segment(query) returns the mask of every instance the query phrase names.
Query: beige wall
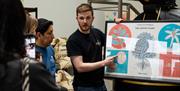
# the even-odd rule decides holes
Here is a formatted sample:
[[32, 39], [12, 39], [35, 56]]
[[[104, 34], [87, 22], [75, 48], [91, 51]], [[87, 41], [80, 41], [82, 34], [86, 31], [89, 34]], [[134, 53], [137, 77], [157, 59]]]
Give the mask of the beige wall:
[[[105, 12], [108, 12], [106, 11], [102, 11], [97, 10], [93, 11], [95, 12], [95, 19], [93, 25], [98, 28], [102, 30], [104, 33], [105, 27]], [[131, 3], [139, 12], [142, 12], [142, 4], [140, 2], [134, 1], [132, 1], [122, 0], [127, 3]], [[94, 5], [92, 6], [96, 8], [101, 7], [105, 7], [103, 6], [108, 7], [106, 6], [110, 7], [114, 6], [113, 7], [115, 6], [116, 7], [115, 5], [111, 5], [103, 4], [104, 5], [100, 4], [91, 4]], [[137, 15], [132, 12], [131, 13], [131, 20], [135, 18]]]
[[[38, 17], [43, 18], [41, 17], [46, 18], [52, 20], [54, 23], [54, 27], [55, 33], [54, 31], [55, 37], [67, 37], [73, 32], [77, 29], [78, 26], [75, 17], [75, 10], [77, 6], [81, 3], [84, 3], [88, 1], [86, 0], [22, 0], [25, 7], [37, 7], [38, 9]], [[95, 19], [93, 25], [94, 26], [104, 31], [105, 27], [105, 13], [106, 12], [102, 11], [95, 10]], [[136, 1], [133, 1], [123, 0], [123, 2], [127, 2], [132, 4], [139, 12], [142, 12], [142, 4]], [[95, 7], [108, 6], [107, 4], [103, 5], [99, 4], [92, 4], [94, 8]], [[132, 12], [131, 13], [131, 17], [132, 19], [137, 16]], [[180, 8], [180, 0], [176, 0], [178, 5], [179, 5]], [[113, 1], [117, 1], [119, 0], [115, 0]]]
[[85, 0], [23, 0], [23, 3], [25, 7], [37, 7], [38, 9], [38, 17], [41, 18], [46, 18], [52, 20], [54, 23], [54, 29], [55, 31], [54, 30], [55, 37], [65, 37], [70, 35], [77, 27], [77, 25], [75, 17], [75, 10], [77, 5], [84, 2], [88, 2]]
[[178, 6], [179, 9], [180, 7], [180, 0], [176, 0], [176, 2]]
[[[52, 20], [54, 23], [54, 30], [55, 37], [67, 37], [73, 32], [76, 30], [78, 26], [75, 17], [75, 10], [77, 6], [81, 3], [84, 3], [88, 1], [86, 0], [22, 0], [25, 7], [37, 7], [38, 9], [38, 17], [41, 18], [46, 18]], [[93, 25], [94, 26], [101, 29], [103, 31], [104, 31], [105, 23], [105, 16], [103, 11], [95, 11], [95, 19]], [[133, 5], [136, 5], [136, 7], [140, 6], [135, 4], [139, 4], [137, 2], [133, 2], [132, 1]], [[99, 6], [98, 4], [94, 5], [93, 3], [93, 7], [98, 6]], [[123, 0], [125, 1], [127, 0]]]

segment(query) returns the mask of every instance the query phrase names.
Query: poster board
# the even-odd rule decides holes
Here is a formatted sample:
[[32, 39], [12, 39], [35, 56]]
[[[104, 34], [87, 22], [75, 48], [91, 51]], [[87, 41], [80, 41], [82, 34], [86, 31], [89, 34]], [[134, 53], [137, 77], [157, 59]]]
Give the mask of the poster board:
[[126, 21], [122, 22], [117, 24], [118, 23], [107, 21], [105, 30], [106, 34], [106, 39], [105, 54], [105, 58], [109, 56], [117, 56], [114, 60], [115, 70], [110, 69], [107, 65], [105, 68], [105, 76], [107, 77], [120, 78], [128, 79], [156, 81], [165, 82], [180, 83], [180, 21]]

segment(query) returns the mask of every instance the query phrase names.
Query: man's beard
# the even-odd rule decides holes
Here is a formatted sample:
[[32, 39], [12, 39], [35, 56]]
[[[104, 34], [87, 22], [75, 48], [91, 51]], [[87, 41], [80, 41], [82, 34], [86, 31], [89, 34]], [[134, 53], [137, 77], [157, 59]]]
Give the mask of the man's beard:
[[82, 32], [86, 32], [90, 30], [91, 26], [85, 25], [81, 26], [80, 27], [80, 28]]

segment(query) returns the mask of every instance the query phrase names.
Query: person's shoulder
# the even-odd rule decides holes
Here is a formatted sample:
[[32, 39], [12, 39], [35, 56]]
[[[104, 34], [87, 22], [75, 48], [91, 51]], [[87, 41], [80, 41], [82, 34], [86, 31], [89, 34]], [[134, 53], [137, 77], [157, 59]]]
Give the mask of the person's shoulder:
[[92, 28], [92, 30], [99, 31], [101, 32], [101, 30], [97, 28]]
[[53, 46], [51, 45], [50, 45], [46, 48], [49, 50], [54, 50]]
[[47, 50], [50, 55], [54, 55], [54, 53], [55, 51], [53, 46], [51, 45], [50, 44], [47, 48]]
[[42, 68], [40, 67], [44, 68], [42, 64], [42, 63], [39, 62], [34, 59], [27, 57], [25, 57], [21, 59], [21, 61], [24, 65], [28, 64], [32, 67], [37, 68]]
[[[7, 63], [6, 65], [8, 70], [6, 71], [11, 74], [14, 73], [16, 73], [14, 74], [18, 73], [21, 68], [21, 64], [20, 59], [16, 59], [8, 62]], [[11, 73], [11, 72], [12, 72], [13, 73]]]
[[97, 34], [104, 35], [104, 33], [102, 32], [103, 31], [97, 28], [92, 28], [92, 31]]
[[76, 40], [78, 38], [79, 34], [79, 30], [78, 29], [70, 35], [67, 40], [68, 41]]
[[18, 67], [19, 66], [21, 62], [20, 63], [20, 59], [17, 59], [7, 62], [7, 66], [8, 65], [12, 67]]
[[30, 66], [34, 69], [44, 69], [45, 67], [42, 63], [38, 62], [33, 62], [35, 63], [30, 63]]
[[43, 52], [41, 51], [45, 49], [44, 48], [37, 45], [35, 45], [35, 51], [38, 52]]
[[103, 31], [98, 28], [92, 28], [93, 31], [97, 32], [101, 32], [102, 34], [102, 32]]
[[[31, 68], [29, 68], [32, 74], [35, 74], [45, 71], [45, 67], [46, 69], [45, 65], [39, 62], [31, 62], [30, 64], [29, 62], [29, 67]], [[35, 61], [35, 60], [34, 59], [34, 61]]]

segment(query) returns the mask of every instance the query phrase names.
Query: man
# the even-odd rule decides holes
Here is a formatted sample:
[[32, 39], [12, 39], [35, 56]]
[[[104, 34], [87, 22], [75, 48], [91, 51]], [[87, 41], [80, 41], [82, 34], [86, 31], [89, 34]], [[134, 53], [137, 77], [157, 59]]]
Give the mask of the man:
[[104, 66], [107, 65], [111, 64], [113, 61], [114, 57], [108, 57], [107, 59], [103, 60], [102, 59], [102, 47], [104, 46], [105, 42], [105, 35], [99, 30], [95, 28], [92, 28], [92, 23], [94, 19], [93, 11], [92, 7], [88, 4], [80, 4], [76, 9], [76, 18], [79, 25], [79, 27], [69, 38], [67, 42], [67, 49], [68, 55], [71, 59], [73, 65], [74, 71], [74, 79], [73, 83], [74, 91], [107, 91], [105, 86], [103, 78], [104, 76]]
[[55, 78], [56, 67], [55, 66], [54, 51], [53, 47], [50, 45], [54, 37], [53, 30], [53, 22], [43, 18], [39, 18], [41, 19], [38, 19], [38, 26], [36, 30], [36, 54], [38, 54], [42, 55], [42, 62], [46, 67], [47, 69], [54, 78]]

